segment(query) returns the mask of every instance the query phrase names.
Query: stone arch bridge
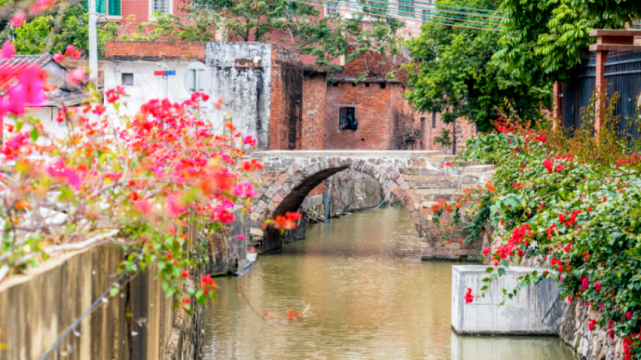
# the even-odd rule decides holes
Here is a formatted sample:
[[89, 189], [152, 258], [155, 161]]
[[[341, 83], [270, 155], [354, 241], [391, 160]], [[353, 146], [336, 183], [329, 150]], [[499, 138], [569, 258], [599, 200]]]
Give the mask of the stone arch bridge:
[[[464, 259], [475, 260], [480, 250], [480, 243], [470, 244], [459, 243], [458, 239], [466, 237], [461, 229], [442, 225], [440, 229], [431, 221], [431, 205], [439, 199], [454, 200], [458, 195], [462, 195], [464, 189], [484, 184], [493, 172], [494, 166], [485, 165], [454, 163], [450, 166], [445, 166], [446, 162], [450, 162], [455, 158], [440, 151], [373, 151], [369, 150], [337, 151], [282, 151], [253, 152], [252, 157], [262, 162], [265, 167], [264, 171], [258, 174], [260, 187], [255, 198], [249, 222], [250, 232], [250, 243], [265, 251], [275, 250], [282, 247], [282, 240], [277, 232], [262, 229], [261, 225], [266, 219], [298, 209], [309, 192], [330, 176], [343, 170], [350, 169], [366, 174], [377, 180], [383, 187], [394, 194], [402, 203], [408, 211], [420, 237], [423, 259]], [[443, 243], [442, 238], [444, 233], [451, 244]]]

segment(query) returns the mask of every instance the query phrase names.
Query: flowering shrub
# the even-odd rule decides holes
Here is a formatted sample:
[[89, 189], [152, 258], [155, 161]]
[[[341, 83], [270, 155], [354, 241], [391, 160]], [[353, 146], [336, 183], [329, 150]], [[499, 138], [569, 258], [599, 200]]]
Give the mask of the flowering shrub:
[[[480, 290], [482, 296], [492, 279], [505, 274], [505, 268], [525, 261], [539, 263], [543, 269], [521, 277], [517, 287], [505, 291], [507, 297], [512, 298], [524, 286], [545, 279], [560, 280], [563, 298], [568, 302], [584, 299], [586, 305], [597, 311], [598, 316], [590, 320], [589, 329], [607, 328], [610, 337], [622, 338], [625, 359], [641, 358], [641, 216], [641, 168], [636, 151], [638, 144], [620, 136], [616, 129], [619, 119], [613, 116], [611, 107], [606, 110], [605, 125], [597, 137], [592, 136], [591, 126], [594, 113], [589, 107], [585, 117], [586, 126], [570, 136], [561, 130], [541, 129], [534, 130], [514, 117], [503, 120], [504, 114], [496, 125], [497, 131], [469, 140], [460, 157], [464, 160], [479, 160], [496, 165], [496, 172], [488, 185], [469, 190], [453, 204], [436, 204], [436, 217], [445, 211], [455, 211], [454, 220], [460, 220], [459, 204], [471, 203], [466, 214], [473, 220], [465, 227], [469, 232], [466, 242], [474, 241], [489, 225], [494, 229], [491, 247], [484, 249], [483, 254], [493, 266], [488, 268], [489, 276]], [[474, 301], [469, 290], [465, 302]]]
[[[79, 108], [62, 108], [56, 120], [67, 124], [68, 136], [60, 139], [46, 133], [39, 120], [28, 116], [25, 107], [43, 102], [48, 95], [45, 71], [34, 65], [26, 68], [5, 66], [0, 69], [2, 91], [8, 96], [0, 101], [0, 115], [10, 117], [13, 123], [4, 125], [4, 144], [0, 153], [0, 216], [3, 220], [0, 250], [0, 280], [8, 272], [15, 273], [47, 257], [46, 247], [64, 242], [75, 242], [110, 231], [118, 233], [129, 255], [121, 264], [121, 271], [137, 272], [155, 263], [167, 296], [175, 295], [175, 306], [191, 311], [191, 300], [182, 293], [182, 284], [190, 275], [190, 270], [204, 265], [205, 258], [189, 253], [187, 243], [193, 241], [182, 231], [190, 222], [202, 230], [215, 231], [235, 220], [234, 209], [245, 211], [251, 207], [251, 198], [257, 194], [248, 178], [248, 172], [263, 170], [263, 165], [254, 160], [244, 160], [242, 146], [254, 146], [257, 141], [250, 136], [242, 137], [230, 121], [225, 123], [225, 134], [215, 134], [211, 125], [201, 117], [201, 104], [210, 100], [206, 94], [194, 93], [191, 98], [181, 103], [166, 99], [148, 101], [133, 118], [122, 115], [118, 110], [126, 104], [126, 88], [119, 87], [105, 91], [107, 106], [100, 104], [98, 93], [87, 91], [87, 106]], [[215, 295], [216, 283], [209, 277], [202, 277], [199, 288], [188, 292], [201, 304]], [[288, 214], [285, 222], [277, 219], [268, 225], [286, 229], [294, 228], [300, 214]], [[76, 57], [76, 51], [70, 46], [65, 55], [57, 54], [57, 60], [63, 61], [65, 56]], [[42, 7], [49, 3], [40, 1]]]

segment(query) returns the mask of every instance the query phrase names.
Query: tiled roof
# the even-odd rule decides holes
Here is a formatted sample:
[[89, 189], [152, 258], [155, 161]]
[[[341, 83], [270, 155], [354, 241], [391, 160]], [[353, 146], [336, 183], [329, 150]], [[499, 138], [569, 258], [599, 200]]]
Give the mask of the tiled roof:
[[[49, 62], [53, 61], [53, 57], [48, 53], [40, 55], [16, 55], [9, 59], [0, 59], [0, 66], [10, 65], [15, 66], [25, 66], [33, 64], [36, 64], [42, 67]], [[59, 64], [61, 67], [66, 68], [63, 64]]]

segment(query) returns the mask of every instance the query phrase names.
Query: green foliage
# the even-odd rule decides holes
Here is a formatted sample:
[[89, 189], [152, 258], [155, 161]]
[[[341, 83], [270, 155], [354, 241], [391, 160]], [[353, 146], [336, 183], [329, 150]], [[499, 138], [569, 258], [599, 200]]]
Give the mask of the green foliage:
[[506, 73], [512, 73], [528, 87], [565, 79], [567, 75], [567, 69], [575, 66], [588, 56], [588, 46], [596, 40], [588, 35], [591, 29], [604, 28], [622, 29], [626, 21], [630, 21], [641, 13], [641, 9], [634, 0], [502, 0], [500, 8], [504, 11], [502, 24], [503, 30], [500, 45], [504, 48], [495, 55], [497, 62]]
[[[495, 107], [502, 107], [505, 101], [515, 104], [514, 108], [525, 120], [540, 118], [540, 106], [550, 108], [552, 91], [550, 82], [526, 85], [522, 83], [518, 75], [506, 72], [492, 61], [492, 57], [502, 49], [498, 42], [502, 34], [496, 32], [450, 27], [429, 23], [423, 25], [421, 35], [407, 42], [413, 59], [417, 64], [409, 65], [408, 84], [412, 90], [406, 94], [406, 98], [413, 103], [416, 110], [423, 112], [435, 111], [443, 113], [443, 120], [447, 123], [459, 117], [465, 117], [475, 122], [479, 131], [487, 131], [491, 129], [491, 121], [496, 119]], [[443, 0], [438, 3], [475, 8], [495, 9], [494, 1], [488, 0]]]
[[367, 22], [364, 14], [354, 14], [349, 18], [335, 14], [326, 16], [320, 19], [320, 10], [314, 6], [285, 0], [240, 0], [236, 1], [224, 0], [204, 0], [191, 9], [191, 16], [205, 13], [217, 23], [217, 31], [225, 36], [226, 40], [259, 41], [266, 41], [293, 45], [301, 49], [302, 53], [317, 57], [316, 64], [324, 66], [337, 67], [334, 60], [341, 56], [345, 56], [345, 61], [349, 62], [369, 51], [373, 51], [383, 54], [398, 55], [402, 41], [397, 32], [404, 27], [404, 22], [373, 15], [367, 15]]
[[159, 40], [166, 41], [200, 41], [205, 42], [214, 41], [215, 37], [214, 35], [215, 25], [208, 17], [197, 14], [191, 17], [192, 23], [188, 25], [184, 24], [181, 17], [171, 14], [161, 14], [159, 11], [152, 14], [156, 21], [152, 22], [146, 22], [138, 24], [136, 31], [129, 35], [123, 33], [120, 37], [121, 40], [136, 40], [155, 41]]
[[460, 159], [488, 161], [496, 165], [496, 171], [488, 186], [470, 190], [450, 210], [458, 213], [460, 205], [470, 201], [472, 205], [466, 213], [473, 221], [468, 227], [478, 229], [493, 227], [492, 248], [485, 250], [492, 265], [487, 271], [490, 275], [479, 290], [484, 293], [493, 279], [504, 274], [506, 268], [527, 258], [545, 268], [521, 277], [514, 288], [503, 290], [505, 299], [514, 297], [522, 287], [547, 279], [561, 280], [562, 297], [570, 301], [584, 300], [583, 304], [599, 313], [596, 326], [613, 330], [609, 335], [627, 339], [625, 352], [634, 358], [641, 356], [641, 343], [636, 335], [641, 325], [641, 205], [641, 162], [637, 152], [641, 145], [623, 137], [619, 129], [621, 118], [612, 115], [617, 102], [615, 97], [605, 111], [604, 126], [596, 139], [593, 133], [595, 109], [593, 105], [583, 112], [584, 126], [571, 134], [562, 129], [551, 130], [549, 123], [543, 123], [537, 131], [524, 127], [518, 117], [500, 114], [508, 120], [497, 125], [498, 133], [484, 134], [467, 142]]
[[[15, 36], [14, 45], [18, 54], [24, 55], [35, 54], [41, 54], [45, 52], [55, 53], [60, 52], [64, 53], [67, 45], [73, 45], [75, 49], [84, 50], [85, 54], [88, 50], [88, 14], [82, 5], [76, 5], [66, 9], [62, 14], [62, 19], [61, 26], [58, 32], [52, 35], [55, 25], [56, 13], [46, 13], [34, 18], [15, 30]], [[103, 26], [98, 28], [97, 32], [99, 48], [100, 53], [104, 52], [104, 41], [115, 38], [116, 25], [112, 23], [108, 23]], [[49, 50], [49, 44], [50, 36], [54, 36], [52, 46]]]
[[434, 137], [434, 142], [441, 145], [443, 147], [448, 147], [452, 145], [451, 136], [450, 131], [444, 128], [443, 128], [440, 135]]

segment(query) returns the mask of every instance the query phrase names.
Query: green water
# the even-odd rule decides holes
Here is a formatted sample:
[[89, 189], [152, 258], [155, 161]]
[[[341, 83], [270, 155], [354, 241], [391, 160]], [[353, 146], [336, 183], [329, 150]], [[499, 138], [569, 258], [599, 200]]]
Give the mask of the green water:
[[[287, 245], [281, 253], [259, 257], [257, 265], [242, 278], [216, 278], [220, 288], [218, 301], [208, 303], [205, 312], [205, 359], [442, 359], [465, 360], [574, 360], [571, 350], [555, 337], [458, 337], [450, 329], [451, 283], [451, 262], [420, 262], [420, 243], [410, 217], [405, 208], [393, 207], [358, 213], [333, 220], [328, 224], [313, 224], [306, 233], [307, 240]], [[288, 309], [299, 311], [309, 307], [304, 317], [290, 322], [286, 321]], [[258, 315], [266, 311], [279, 321], [263, 321]], [[247, 302], [236, 291], [241, 285]]]

